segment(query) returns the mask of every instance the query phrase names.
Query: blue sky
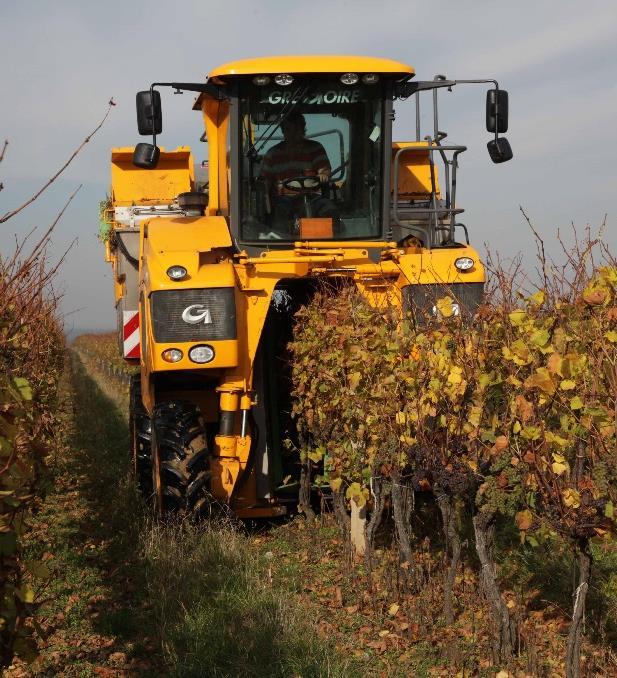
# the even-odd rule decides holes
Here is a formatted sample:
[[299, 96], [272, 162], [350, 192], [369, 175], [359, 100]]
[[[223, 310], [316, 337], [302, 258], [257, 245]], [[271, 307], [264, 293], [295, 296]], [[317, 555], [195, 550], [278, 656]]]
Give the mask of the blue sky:
[[[11, 142], [0, 172], [5, 188], [0, 194], [1, 214], [20, 203], [54, 172], [102, 117], [110, 96], [118, 103], [106, 124], [65, 174], [30, 210], [0, 227], [0, 251], [9, 253], [17, 235], [50, 223], [76, 185], [84, 185], [55, 232], [51, 255], [55, 259], [77, 237], [57, 281], [64, 294], [62, 305], [68, 327], [112, 328], [115, 321], [111, 277], [96, 236], [98, 203], [105, 196], [109, 181], [109, 151], [112, 146], [131, 145], [140, 139], [136, 132], [133, 94], [155, 80], [202, 80], [214, 66], [233, 59], [270, 54], [324, 53], [363, 54], [398, 59], [414, 66], [420, 80], [442, 73], [453, 79], [495, 77], [510, 93], [510, 139], [515, 155], [514, 161], [495, 167], [486, 154], [487, 133], [484, 128], [484, 88], [477, 85], [442, 95], [440, 127], [449, 133], [449, 141], [469, 146], [461, 161], [458, 194], [473, 243], [482, 251], [485, 243], [506, 257], [522, 251], [532, 267], [533, 241], [518, 208], [522, 204], [554, 253], [556, 228], [567, 231], [572, 224], [597, 228], [607, 214], [606, 242], [617, 252], [615, 153], [617, 146], [617, 3], [605, 1], [444, 1], [439, 2], [341, 0], [221, 2], [178, 0], [174, 3], [137, 0], [78, 1], [2, 0], [0, 7], [0, 138]], [[159, 142], [169, 148], [190, 143], [198, 160], [205, 158], [206, 147], [198, 142], [201, 116], [191, 110], [192, 95], [173, 96], [164, 94], [164, 133]], [[396, 107], [395, 139], [414, 138], [414, 112], [411, 104]]]

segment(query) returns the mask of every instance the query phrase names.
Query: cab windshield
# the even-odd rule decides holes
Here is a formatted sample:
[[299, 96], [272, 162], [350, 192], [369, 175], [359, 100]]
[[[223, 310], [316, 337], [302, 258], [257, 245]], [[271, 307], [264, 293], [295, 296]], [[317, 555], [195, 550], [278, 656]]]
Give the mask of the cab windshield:
[[343, 85], [338, 77], [297, 80], [288, 85], [245, 83], [240, 95], [241, 155], [241, 241], [286, 241], [302, 239], [363, 239], [380, 237], [382, 194], [382, 88], [380, 83]]

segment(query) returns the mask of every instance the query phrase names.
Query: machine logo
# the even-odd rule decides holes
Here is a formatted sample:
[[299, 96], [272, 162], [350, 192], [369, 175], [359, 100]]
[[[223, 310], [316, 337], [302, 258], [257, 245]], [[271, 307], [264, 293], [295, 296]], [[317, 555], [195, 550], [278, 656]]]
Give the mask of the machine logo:
[[205, 324], [212, 324], [211, 311], [202, 304], [194, 304], [185, 308], [181, 316], [183, 321], [190, 324], [197, 324], [201, 322]]

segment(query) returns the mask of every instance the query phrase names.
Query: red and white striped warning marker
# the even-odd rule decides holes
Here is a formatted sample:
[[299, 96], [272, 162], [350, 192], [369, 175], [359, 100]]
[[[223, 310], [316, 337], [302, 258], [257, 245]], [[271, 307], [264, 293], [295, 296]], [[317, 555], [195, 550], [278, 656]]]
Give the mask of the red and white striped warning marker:
[[136, 309], [135, 311], [123, 311], [123, 354], [124, 358], [136, 359], [140, 358], [139, 318], [139, 313]]

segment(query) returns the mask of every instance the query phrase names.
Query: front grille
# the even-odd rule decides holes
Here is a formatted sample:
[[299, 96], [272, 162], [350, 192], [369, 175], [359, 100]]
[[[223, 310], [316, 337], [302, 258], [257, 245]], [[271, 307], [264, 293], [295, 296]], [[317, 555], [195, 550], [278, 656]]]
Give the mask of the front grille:
[[[158, 291], [151, 294], [151, 308], [155, 341], [163, 343], [178, 342], [195, 342], [236, 339], [237, 335], [234, 288], [189, 289]], [[189, 307], [197, 304], [197, 308], [191, 310], [190, 317], [195, 318], [209, 311], [205, 319], [212, 322], [199, 321], [193, 324], [182, 319], [183, 312]]]
[[483, 299], [484, 283], [453, 283], [448, 285], [444, 284], [419, 284], [406, 286], [402, 289], [403, 299], [403, 311], [412, 313], [417, 320], [434, 315], [433, 310], [438, 299], [449, 296], [454, 302], [459, 304], [460, 311], [463, 317], [473, 317]]

